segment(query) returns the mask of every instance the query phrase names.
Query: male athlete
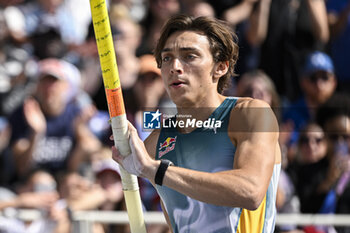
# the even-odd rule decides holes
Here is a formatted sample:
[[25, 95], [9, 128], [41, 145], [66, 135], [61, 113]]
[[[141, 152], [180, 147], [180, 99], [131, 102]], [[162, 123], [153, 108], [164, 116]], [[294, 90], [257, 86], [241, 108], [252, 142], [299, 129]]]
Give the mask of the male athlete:
[[[275, 202], [278, 178], [280, 170], [280, 149], [278, 145], [278, 124], [270, 107], [264, 102], [248, 98], [240, 98], [226, 97], [220, 94], [233, 73], [238, 54], [238, 47], [234, 40], [235, 35], [225, 24], [212, 18], [200, 17], [195, 19], [185, 16], [175, 16], [169, 20], [163, 29], [155, 51], [155, 55], [167, 92], [177, 107], [177, 116], [167, 121], [167, 128], [164, 124], [162, 129], [153, 131], [144, 143], [140, 140], [134, 127], [129, 122], [131, 154], [125, 158], [121, 156], [116, 148], [112, 146], [113, 158], [130, 173], [147, 178], [154, 183], [161, 198], [165, 215], [172, 232], [223, 232], [244, 232], [251, 233], [264, 232], [273, 233], [276, 213]], [[204, 121], [216, 121], [215, 125], [205, 126]]]

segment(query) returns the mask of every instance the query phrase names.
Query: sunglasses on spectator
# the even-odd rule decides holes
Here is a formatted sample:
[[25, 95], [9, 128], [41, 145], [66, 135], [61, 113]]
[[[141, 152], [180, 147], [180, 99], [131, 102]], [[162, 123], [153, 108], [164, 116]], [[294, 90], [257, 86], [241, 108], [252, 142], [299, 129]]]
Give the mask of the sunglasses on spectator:
[[324, 137], [311, 137], [301, 136], [299, 140], [300, 144], [306, 145], [311, 143], [312, 142], [316, 142], [316, 144], [320, 144], [324, 139]]
[[325, 72], [320, 73], [318, 72], [316, 73], [315, 73], [309, 76], [308, 78], [312, 83], [316, 83], [320, 80], [324, 82], [325, 82], [329, 81], [331, 77], [329, 73]]
[[332, 141], [334, 142], [339, 141], [341, 140], [339, 139], [343, 139], [345, 141], [350, 141], [350, 135], [346, 134], [328, 134], [328, 138]]

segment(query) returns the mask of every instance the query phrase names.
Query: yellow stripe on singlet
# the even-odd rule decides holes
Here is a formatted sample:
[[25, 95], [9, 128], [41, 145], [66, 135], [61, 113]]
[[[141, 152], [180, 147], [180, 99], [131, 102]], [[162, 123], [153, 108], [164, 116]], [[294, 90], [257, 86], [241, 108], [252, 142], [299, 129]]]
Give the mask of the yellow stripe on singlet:
[[264, 199], [260, 205], [257, 210], [251, 211], [246, 209], [242, 209], [237, 229], [237, 233], [262, 233], [264, 225], [265, 216], [266, 202], [266, 194], [264, 198]]

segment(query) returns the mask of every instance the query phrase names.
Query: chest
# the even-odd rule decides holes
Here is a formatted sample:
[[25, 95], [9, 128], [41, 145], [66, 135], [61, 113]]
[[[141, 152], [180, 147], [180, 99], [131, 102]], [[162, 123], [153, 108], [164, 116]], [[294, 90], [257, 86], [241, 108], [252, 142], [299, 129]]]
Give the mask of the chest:
[[168, 134], [159, 139], [158, 152], [158, 159], [169, 159], [177, 166], [207, 172], [215, 172], [225, 170], [233, 169], [233, 164], [235, 149], [226, 132], [214, 132], [214, 130], [204, 131], [194, 132], [190, 134], [183, 135], [179, 134]]

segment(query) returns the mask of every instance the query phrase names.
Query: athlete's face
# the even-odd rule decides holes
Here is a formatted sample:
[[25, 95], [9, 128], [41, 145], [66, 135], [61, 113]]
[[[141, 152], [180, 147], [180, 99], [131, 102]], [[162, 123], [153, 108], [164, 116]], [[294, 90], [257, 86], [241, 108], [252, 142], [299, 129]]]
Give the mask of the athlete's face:
[[161, 71], [166, 90], [173, 101], [178, 106], [189, 106], [199, 101], [203, 101], [208, 94], [213, 93], [217, 93], [217, 82], [219, 78], [215, 70], [218, 65], [214, 63], [207, 37], [192, 31], [180, 31], [174, 33], [168, 38], [161, 54], [162, 60], [162, 64]]

